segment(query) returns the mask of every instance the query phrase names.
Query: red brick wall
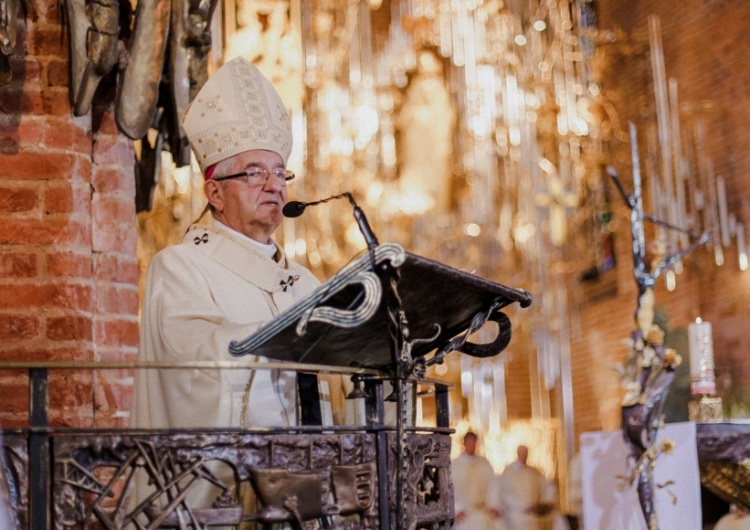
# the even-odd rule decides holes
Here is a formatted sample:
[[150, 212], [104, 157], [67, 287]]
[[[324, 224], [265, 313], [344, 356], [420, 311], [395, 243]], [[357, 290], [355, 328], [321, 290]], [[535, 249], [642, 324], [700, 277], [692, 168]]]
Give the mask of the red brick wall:
[[[4, 361], [134, 360], [137, 349], [137, 264], [136, 259], [133, 157], [131, 142], [118, 133], [109, 104], [82, 117], [73, 117], [68, 99], [68, 50], [58, 12], [58, 1], [36, 0], [30, 7], [28, 16], [19, 16], [18, 43], [11, 57], [14, 81], [0, 89], [0, 244], [0, 359]], [[122, 411], [129, 410], [131, 374], [126, 371], [57, 371], [50, 372], [51, 423], [69, 426], [124, 426]], [[0, 371], [0, 426], [7, 427], [27, 424], [28, 381], [24, 371]], [[93, 115], [102, 116], [92, 131]]]

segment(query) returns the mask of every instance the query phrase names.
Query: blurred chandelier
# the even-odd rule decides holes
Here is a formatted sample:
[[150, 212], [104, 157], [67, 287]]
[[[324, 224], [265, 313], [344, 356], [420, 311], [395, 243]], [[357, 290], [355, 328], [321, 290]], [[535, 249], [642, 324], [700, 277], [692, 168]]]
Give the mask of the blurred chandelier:
[[[606, 206], [601, 188], [603, 151], [619, 128], [608, 115], [586, 61], [593, 51], [593, 5], [589, 2], [570, 0], [521, 1], [433, 0], [346, 2], [302, 0], [299, 6], [306, 99], [304, 106], [306, 176], [292, 194], [312, 200], [351, 190], [361, 201], [381, 241], [394, 241], [419, 254], [534, 293], [533, 337], [522, 330], [515, 346], [537, 352], [535, 364], [547, 389], [553, 388], [569, 355], [569, 281], [580, 271], [601, 266], [595, 241], [607, 227], [597, 221]], [[326, 277], [337, 270], [363, 246], [348, 210], [329, 206], [312, 210], [284, 232], [288, 250]], [[487, 427], [499, 385], [492, 380], [490, 398], [484, 406], [469, 398], [476, 424]], [[503, 373], [493, 366], [500, 359], [478, 369], [482, 373]], [[569, 222], [587, 226], [586, 230], [567, 230]], [[542, 404], [536, 412], [548, 416]]]

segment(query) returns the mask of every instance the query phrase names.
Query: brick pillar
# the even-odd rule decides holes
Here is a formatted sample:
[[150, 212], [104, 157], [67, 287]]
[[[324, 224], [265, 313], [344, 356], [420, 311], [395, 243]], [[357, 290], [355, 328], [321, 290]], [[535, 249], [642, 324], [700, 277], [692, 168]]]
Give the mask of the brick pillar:
[[[0, 244], [0, 359], [8, 361], [77, 360], [135, 360], [137, 349], [138, 272], [136, 254], [133, 159], [132, 143], [116, 130], [111, 104], [93, 113], [103, 115], [92, 131], [92, 114], [74, 118], [68, 98], [68, 45], [55, 0], [37, 0], [27, 16], [19, 15], [18, 41], [11, 58], [13, 81], [0, 89]], [[125, 371], [54, 371], [50, 372], [50, 420], [53, 425], [84, 427], [125, 426], [130, 405], [132, 373]], [[24, 426], [27, 422], [28, 380], [25, 372], [0, 370], [0, 427]]]

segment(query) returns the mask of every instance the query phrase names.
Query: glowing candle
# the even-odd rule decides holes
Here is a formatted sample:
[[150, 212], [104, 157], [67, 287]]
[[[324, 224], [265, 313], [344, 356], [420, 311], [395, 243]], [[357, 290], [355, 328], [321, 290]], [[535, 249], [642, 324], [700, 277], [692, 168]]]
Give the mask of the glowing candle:
[[716, 391], [715, 383], [713, 349], [712, 336], [712, 325], [708, 322], [704, 322], [698, 317], [695, 322], [690, 324], [688, 328], [691, 380], [691, 394], [714, 395]]

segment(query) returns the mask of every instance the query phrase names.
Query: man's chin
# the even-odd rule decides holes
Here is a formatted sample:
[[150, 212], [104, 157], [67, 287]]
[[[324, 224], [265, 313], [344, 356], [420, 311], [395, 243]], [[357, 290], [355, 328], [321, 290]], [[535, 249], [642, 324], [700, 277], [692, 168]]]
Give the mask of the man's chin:
[[284, 217], [280, 214], [277, 216], [270, 216], [262, 222], [265, 230], [271, 235], [280, 225]]
[[263, 203], [256, 211], [256, 216], [259, 218], [260, 222], [271, 224], [280, 224], [283, 219], [282, 205], [274, 203]]
[[274, 229], [279, 226], [283, 220], [283, 215], [279, 208], [278, 212], [271, 212], [267, 219], [267, 224]]

